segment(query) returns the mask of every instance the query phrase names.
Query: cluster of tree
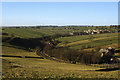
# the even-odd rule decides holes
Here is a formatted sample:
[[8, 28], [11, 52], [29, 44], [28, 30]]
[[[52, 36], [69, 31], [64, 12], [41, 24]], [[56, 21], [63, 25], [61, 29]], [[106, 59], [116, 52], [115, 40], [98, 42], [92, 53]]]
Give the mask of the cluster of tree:
[[24, 49], [30, 51], [34, 50], [38, 45], [41, 49], [45, 46], [44, 41], [42, 41], [38, 38], [34, 39], [27, 39], [16, 37], [11, 38], [13, 37], [11, 37], [10, 37], [3, 39], [2, 42], [4, 42], [8, 41], [6, 42], [12, 45], [17, 47], [18, 49], [18, 47], [22, 49]]
[[90, 64], [94, 64], [107, 63], [108, 59], [109, 61], [110, 56], [108, 55], [104, 56], [106, 57], [101, 57], [101, 54], [97, 51], [84, 51], [80, 52], [76, 50], [70, 49], [66, 47], [62, 48], [64, 47], [59, 48], [61, 47], [57, 48], [55, 47], [50, 45], [46, 45], [43, 50], [43, 54], [46, 54], [50, 56], [51, 57], [55, 57], [55, 58], [70, 62], [71, 63], [75, 64], [78, 63]]

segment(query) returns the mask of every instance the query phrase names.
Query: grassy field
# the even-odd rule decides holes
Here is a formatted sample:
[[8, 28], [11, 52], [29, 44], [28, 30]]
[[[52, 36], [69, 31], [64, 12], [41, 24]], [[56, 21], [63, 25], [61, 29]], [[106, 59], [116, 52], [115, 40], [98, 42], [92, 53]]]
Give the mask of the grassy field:
[[[54, 27], [41, 27], [40, 29], [34, 28], [3, 28], [2, 31], [4, 33], [8, 33], [8, 35], [0, 35], [0, 37], [5, 38], [9, 38], [9, 37], [11, 38], [2, 43], [2, 53], [3, 57], [1, 57], [2, 59], [2, 73], [3, 71], [2, 77], [5, 78], [118, 78], [118, 73], [120, 70], [118, 70], [106, 71], [106, 70], [105, 66], [104, 68], [91, 66], [92, 65], [79, 64], [81, 63], [74, 64], [59, 62], [56, 61], [43, 58], [43, 56], [39, 56], [34, 52], [29, 52], [25, 50], [22, 49], [24, 49], [23, 45], [21, 48], [21, 46], [9, 44], [9, 41], [16, 37], [23, 38], [23, 39], [30, 38], [40, 38], [44, 36], [48, 36], [56, 34], [64, 34], [72, 32], [78, 32], [89, 29], [96, 29], [96, 27]], [[117, 47], [118, 39], [118, 33], [107, 33], [103, 34], [96, 34], [92, 36], [88, 35], [74, 36], [69, 37], [65, 37], [57, 38], [56, 40], [62, 41], [56, 46], [68, 46], [69, 48], [81, 50], [79, 49], [82, 49], [84, 45], [85, 47], [83, 48], [90, 50], [88, 49], [99, 47], [109, 47], [109, 46], [113, 47]], [[67, 44], [63, 43], [67, 40]], [[91, 41], [90, 37], [94, 38]], [[102, 71], [102, 69], [105, 69], [105, 70]], [[90, 47], [87, 46], [91, 45], [90, 46]], [[15, 36], [12, 36], [13, 35]], [[49, 44], [49, 41], [48, 42]]]
[[[77, 45], [74, 45], [69, 48], [74, 48], [74, 49], [82, 49], [83, 46], [85, 46], [85, 48], [89, 48], [89, 47], [100, 47], [100, 46], [109, 45], [109, 44], [114, 44], [115, 43], [118, 44], [118, 39], [117, 38], [112, 38], [112, 39], [105, 39], [101, 41], [96, 41], [97, 40], [93, 41], [94, 42], [86, 41], [86, 42], [83, 41], [83, 42], [81, 41], [81, 43], [80, 42], [79, 43], [76, 43]], [[112, 48], [113, 46], [111, 46]], [[80, 44], [79, 43], [80, 43]], [[79, 45], [78, 45], [79, 44]]]
[[39, 57], [38, 54], [37, 56], [35, 52], [30, 52], [20, 49], [9, 47], [3, 46], [2, 49], [2, 55], [7, 55], [20, 56], [26, 56]]
[[[57, 39], [57, 40], [62, 41], [75, 42], [77, 41], [89, 39], [91, 37], [88, 35], [80, 35], [80, 36], [66, 37], [62, 37]], [[98, 38], [103, 37], [101, 38], [107, 37], [111, 37], [118, 36], [118, 33], [106, 33], [104, 34], [95, 34], [94, 33], [93, 38]]]
[[[46, 59], [29, 58], [25, 58], [9, 57], [2, 57], [3, 61], [3, 67], [2, 65], [3, 70], [2, 68], [3, 76], [1, 77], [6, 78], [118, 78], [118, 71], [120, 70], [112, 71], [95, 71], [98, 70], [102, 69], [104, 68], [95, 67], [87, 65], [81, 64], [74, 64], [58, 62]], [[30, 53], [26, 51], [14, 48], [7, 47], [3, 47], [3, 54], [8, 55], [18, 55], [22, 56], [23, 55], [30, 56], [31, 53], [31, 56], [37, 56], [34, 52]]]
[[[83, 46], [85, 46], [85, 48], [102, 46], [116, 43], [117, 45], [118, 43], [118, 33], [108, 33], [110, 34], [107, 33], [105, 34], [96, 34], [92, 36], [92, 40], [91, 40], [89, 35], [85, 35], [79, 36], [68, 37], [58, 38], [57, 40], [61, 41], [63, 43], [58, 44], [58, 46], [69, 46], [70, 48], [77, 49], [82, 49]], [[64, 42], [66, 41], [69, 42], [65, 44]]]
[[28, 38], [38, 38], [43, 36], [47, 36], [57, 34], [64, 34], [72, 32], [78, 32], [89, 29], [95, 29], [95, 27], [42, 27], [38, 29], [36, 28], [8, 28], [4, 27], [6, 28], [2, 28], [2, 32], [5, 33], [13, 34], [16, 36], [14, 37]]

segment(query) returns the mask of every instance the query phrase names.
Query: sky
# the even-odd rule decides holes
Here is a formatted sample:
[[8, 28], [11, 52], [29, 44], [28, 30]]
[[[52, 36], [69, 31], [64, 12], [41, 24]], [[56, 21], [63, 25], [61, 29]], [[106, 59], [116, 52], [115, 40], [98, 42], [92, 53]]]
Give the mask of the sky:
[[2, 5], [2, 25], [5, 26], [28, 26], [45, 25], [99, 25], [111, 25], [118, 24], [118, 3], [116, 2], [3, 2]]

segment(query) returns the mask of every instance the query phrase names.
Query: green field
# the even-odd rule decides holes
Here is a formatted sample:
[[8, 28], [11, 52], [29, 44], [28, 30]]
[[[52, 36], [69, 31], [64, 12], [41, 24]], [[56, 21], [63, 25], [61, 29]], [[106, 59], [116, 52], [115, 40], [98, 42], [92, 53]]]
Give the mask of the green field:
[[[118, 71], [120, 70], [116, 71], [109, 71], [111, 72], [103, 71], [96, 71], [94, 70], [105, 69], [103, 68], [95, 67], [91, 66], [87, 65], [89, 66], [82, 64], [74, 64], [58, 62], [46, 59], [29, 58], [25, 58], [9, 57], [4, 57], [2, 58], [3, 60], [3, 64], [2, 68], [3, 76], [1, 77], [6, 78], [118, 78]], [[27, 51], [22, 50], [14, 48], [7, 47], [3, 47], [3, 54], [8, 55], [18, 55], [23, 56], [21, 55], [31, 56], [29, 55], [33, 56], [37, 56], [36, 54], [27, 52]], [[11, 52], [10, 50], [11, 48]], [[8, 54], [7, 52], [8, 50]]]
[[[82, 35], [78, 36], [68, 37], [63, 37], [56, 39], [60, 41], [65, 41], [65, 40], [69, 42], [73, 42], [83, 40], [89, 39], [91, 37], [88, 35]], [[111, 37], [118, 36], [118, 33], [107, 33], [105, 34], [95, 34], [94, 33], [93, 38], [98, 38], [103, 37], [101, 38], [107, 37]]]
[[[8, 35], [0, 35], [3, 39], [2, 48], [2, 53], [3, 57], [1, 57], [2, 59], [2, 78], [74, 78], [72, 79], [77, 78], [118, 78], [118, 72], [120, 71], [119, 69], [115, 70], [107, 71], [106, 72], [106, 67], [99, 67], [103, 65], [105, 65], [104, 66], [108, 64], [99, 64], [96, 67], [92, 65], [87, 65], [80, 63], [73, 64], [66, 62], [61, 62], [53, 60], [47, 59], [44, 56], [40, 55], [38, 56], [35, 51], [37, 46], [35, 46], [35, 48], [29, 50], [34, 50], [32, 51], [28, 51], [28, 47], [22, 46], [19, 44], [11, 44], [13, 43], [17, 43], [13, 41], [16, 38], [21, 38], [17, 40], [21, 40], [23, 39], [27, 40], [31, 40], [28, 38], [34, 38], [33, 40], [38, 38], [38, 39], [43, 37], [46, 36], [52, 36], [56, 34], [60, 34], [65, 35], [63, 34], [68, 34], [71, 32], [78, 32], [89, 29], [96, 29], [96, 27], [50, 27], [32, 28], [10, 28], [6, 27], [2, 29], [2, 33], [8, 33]], [[54, 46], [57, 47], [67, 47], [71, 49], [80, 50], [89, 49], [104, 46], [110, 47], [108, 46], [114, 47], [117, 49], [118, 49], [115, 45], [119, 44], [118, 43], [118, 33], [102, 33], [104, 34], [85, 35], [83, 35], [64, 37], [55, 38], [55, 40], [59, 40], [57, 41], [61, 42]], [[48, 41], [44, 40], [44, 43], [48, 44], [51, 41]], [[29, 44], [33, 44], [31, 43], [28, 44], [26, 41], [26, 43], [23, 43], [23, 45]], [[105, 69], [105, 70], [102, 71], [102, 69]], [[54, 41], [54, 39], [51, 40]]]
[[[117, 45], [118, 43], [118, 33], [107, 33], [105, 34], [98, 34], [92, 35], [93, 40], [92, 38], [92, 41], [90, 38], [91, 36], [87, 35], [77, 36], [70, 37], [66, 37], [58, 38], [57, 40], [61, 41], [63, 43], [58, 44], [58, 46], [69, 46], [70, 48], [77, 49], [82, 49], [82, 48], [84, 45], [87, 49], [87, 45], [89, 47], [94, 47], [107, 45], [116, 43]], [[65, 44], [64, 42], [66, 41], [69, 42]]]
[[64, 34], [72, 32], [78, 32], [89, 29], [95, 29], [95, 27], [91, 28], [92, 27], [42, 27], [38, 29], [36, 28], [11, 28], [7, 27], [9, 28], [2, 28], [2, 32], [5, 33], [13, 34], [17, 37], [26, 38], [38, 38], [44, 36], [48, 36], [56, 34]]

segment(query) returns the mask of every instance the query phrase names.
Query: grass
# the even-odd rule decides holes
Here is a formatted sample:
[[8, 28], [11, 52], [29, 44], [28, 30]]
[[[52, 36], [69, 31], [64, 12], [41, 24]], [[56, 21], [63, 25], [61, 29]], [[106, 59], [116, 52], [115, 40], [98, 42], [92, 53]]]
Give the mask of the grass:
[[[9, 47], [3, 46], [2, 49], [2, 55], [8, 55], [21, 56], [26, 56], [39, 57], [35, 52], [30, 52], [20, 49]], [[24, 54], [23, 55], [23, 53], [24, 53]]]
[[[113, 39], [107, 39], [100, 41], [96, 41], [85, 43], [85, 42], [78, 45], [69, 46], [71, 47], [69, 48], [76, 49], [83, 49], [83, 46], [85, 46], [85, 48], [97, 47], [106, 46], [104, 45], [114, 44], [114, 43], [118, 44], [118, 39], [111, 38]], [[110, 47], [115, 47], [113, 46], [112, 46]]]
[[40, 29], [36, 28], [16, 28], [18, 29], [14, 28], [4, 27], [3, 29], [2, 27], [2, 32], [5, 33], [13, 34], [16, 36], [14, 37], [28, 38], [38, 38], [44, 36], [48, 36], [56, 34], [64, 34], [72, 32], [78, 32], [89, 29], [95, 29], [95, 27], [54, 27], [56, 28], [52, 27], [41, 27]]
[[[89, 66], [91, 65], [79, 64], [74, 64], [59, 62], [51, 60], [45, 59], [40, 59], [34, 57], [39, 57], [35, 52], [30, 52], [23, 50], [20, 49], [14, 48], [13, 47], [13, 45], [11, 45], [6, 42], [4, 42], [2, 48], [2, 54], [5, 55], [17, 56], [23, 56], [21, 57], [22, 58], [16, 57], [1, 57], [3, 61], [2, 62], [2, 70], [3, 74], [2, 77], [5, 78], [118, 78], [118, 73], [120, 70], [112, 71], [95, 71], [104, 68]], [[3, 28], [3, 33], [9, 33], [9, 35], [3, 36], [1, 37], [11, 37], [11, 34], [14, 34], [14, 37], [27, 38], [40, 38], [38, 37], [53, 35], [57, 33], [58, 34], [63, 34], [73, 32], [79, 32], [87, 29], [96, 28], [94, 27], [86, 27], [88, 28], [82, 27], [59, 27], [55, 28], [51, 27], [47, 27], [43, 28], [43, 27], [39, 29], [31, 28]], [[102, 46], [107, 45], [113, 43], [117, 43], [117, 33], [109, 33], [107, 34], [99, 34], [93, 35], [94, 39], [92, 43], [87, 39], [89, 39], [89, 35], [77, 36], [72, 37], [68, 37], [58, 38], [59, 41], [63, 41], [66, 40], [70, 43], [66, 44], [72, 48], [79, 49], [81, 48], [81, 45], [91, 45], [91, 43], [93, 47], [96, 46]], [[22, 57], [24, 56], [30, 56], [35, 58], [30, 58]], [[12, 47], [6, 47], [6, 45], [8, 46], [12, 46]], [[62, 44], [63, 46], [63, 43]]]
[[[63, 41], [74, 42], [78, 41], [85, 40], [89, 39], [91, 37], [88, 35], [82, 35], [78, 36], [66, 37], [59, 38], [56, 40]], [[94, 38], [107, 37], [111, 37], [118, 36], [118, 33], [107, 33], [103, 34], [94, 34], [93, 37]]]
[[[3, 61], [3, 67], [2, 65], [3, 70], [2, 68], [3, 76], [1, 77], [6, 78], [65, 78], [69, 77], [74, 78], [115, 78], [119, 77], [117, 75], [119, 70], [117, 71], [104, 72], [100, 71], [94, 71], [97, 70], [102, 69], [102, 68], [90, 66], [82, 64], [74, 64], [58, 62], [46, 59], [29, 58], [20, 58], [6, 57], [2, 57]], [[20, 55], [26, 54], [26, 56], [30, 55], [25, 53], [27, 53], [27, 51], [22, 50], [14, 48], [10, 48], [4, 47], [3, 50], [4, 53], [7, 54], [15, 55], [19, 55], [19, 51], [20, 52], [22, 53]], [[10, 51], [8, 52], [10, 53], [5, 52], [4, 50]], [[16, 51], [18, 53], [13, 53]], [[33, 56], [36, 56], [34, 53]], [[11, 49], [12, 51], [9, 50]]]
[[3, 32], [11, 34], [14, 34], [15, 36], [15, 37], [28, 38], [32, 38], [41, 37], [41, 32], [37, 31], [33, 30], [35, 29], [27, 28], [22, 28], [18, 29], [14, 28], [5, 28], [3, 31]]
[[[56, 46], [64, 46], [62, 47], [67, 46], [73, 49], [81, 49], [85, 48], [98, 47], [102, 46], [116, 43], [117, 45], [118, 43], [118, 33], [107, 33], [105, 34], [98, 34], [92, 35], [93, 39], [92, 40], [88, 39], [91, 37], [89, 35], [85, 35], [79, 36], [67, 37], [59, 38], [56, 40], [63, 41]], [[68, 41], [69, 42], [65, 44], [64, 41]]]
[[[87, 43], [91, 42], [90, 40], [86, 39], [87, 40], [82, 40], [69, 43], [65, 45], [66, 44], [60, 43], [59, 46], [69, 46], [76, 45], [80, 44]], [[102, 41], [106, 39], [110, 39], [114, 38], [112, 39], [119, 37], [117, 36], [112, 37], [114, 36], [110, 37], [106, 37], [98, 38], [94, 38], [92, 42], [94, 42], [97, 41], [101, 42]]]

